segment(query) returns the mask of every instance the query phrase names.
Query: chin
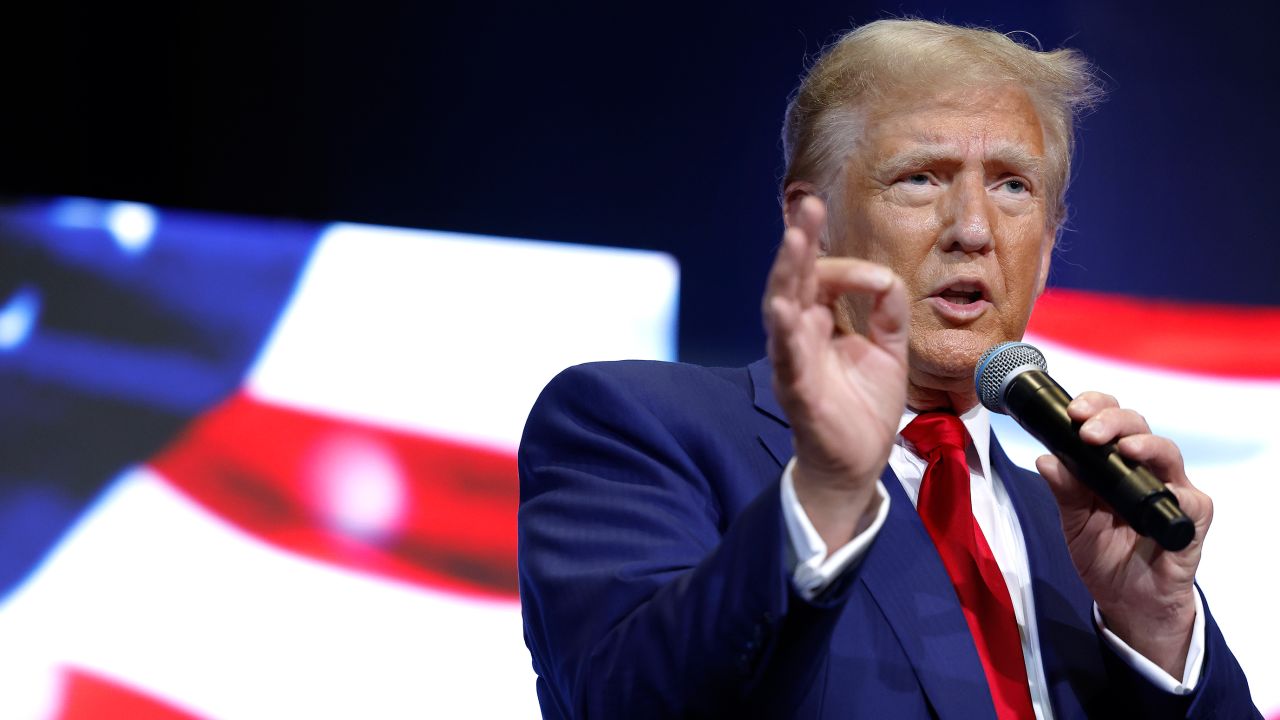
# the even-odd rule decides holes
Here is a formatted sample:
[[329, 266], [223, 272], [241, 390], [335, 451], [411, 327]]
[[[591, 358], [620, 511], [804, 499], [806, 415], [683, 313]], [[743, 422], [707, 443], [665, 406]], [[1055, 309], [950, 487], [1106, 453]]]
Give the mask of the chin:
[[911, 337], [909, 361], [912, 369], [940, 379], [957, 379], [971, 384], [975, 366], [987, 349], [1005, 340], [1000, 337], [994, 338], [986, 334], [960, 329], [939, 329], [927, 333], [920, 337]]

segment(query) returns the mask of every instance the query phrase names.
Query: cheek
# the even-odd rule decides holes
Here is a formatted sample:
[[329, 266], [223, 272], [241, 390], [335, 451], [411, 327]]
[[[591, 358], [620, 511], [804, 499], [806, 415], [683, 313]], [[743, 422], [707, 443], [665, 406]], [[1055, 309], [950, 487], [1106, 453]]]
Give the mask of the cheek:
[[1008, 299], [1009, 320], [1016, 323], [1025, 321], [1029, 314], [1037, 293], [1044, 255], [1044, 250], [1042, 242], [1043, 230], [1038, 227], [1031, 228], [1015, 241], [1007, 245], [1005, 251], [997, 256]]
[[861, 242], [865, 258], [888, 266], [909, 281], [923, 265], [930, 253], [940, 228], [936, 212], [930, 207], [905, 208], [900, 206], [886, 205], [865, 215], [857, 230], [866, 240]]

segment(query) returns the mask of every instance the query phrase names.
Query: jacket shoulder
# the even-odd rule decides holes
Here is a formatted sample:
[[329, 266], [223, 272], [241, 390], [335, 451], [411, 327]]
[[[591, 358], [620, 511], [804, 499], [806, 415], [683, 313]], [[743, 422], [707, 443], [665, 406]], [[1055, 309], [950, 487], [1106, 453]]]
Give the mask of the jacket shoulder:
[[527, 419], [521, 445], [522, 459], [532, 460], [546, 456], [564, 457], [566, 450], [619, 442], [672, 462], [693, 458], [695, 464], [748, 454], [763, 426], [776, 423], [756, 407], [749, 368], [715, 368], [682, 363], [650, 361], [612, 361], [576, 365], [561, 372], [545, 387]]
[[736, 397], [750, 400], [753, 391], [747, 368], [708, 367], [686, 363], [642, 360], [623, 360], [586, 363], [570, 367], [559, 373], [545, 388], [542, 395], [589, 390], [619, 393], [649, 404], [686, 404], [697, 399], [721, 396], [725, 399]]

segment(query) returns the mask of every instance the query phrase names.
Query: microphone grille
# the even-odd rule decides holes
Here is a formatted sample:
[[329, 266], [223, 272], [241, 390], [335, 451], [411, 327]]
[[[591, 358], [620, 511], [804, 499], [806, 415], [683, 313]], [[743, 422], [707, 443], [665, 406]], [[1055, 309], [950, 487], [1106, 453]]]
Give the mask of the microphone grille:
[[993, 412], [1005, 413], [1003, 401], [1003, 390], [1008, 380], [1022, 370], [1035, 369], [1047, 372], [1047, 363], [1042, 353], [1032, 345], [1022, 342], [1006, 342], [990, 348], [977, 363], [974, 376], [975, 389], [982, 404]]

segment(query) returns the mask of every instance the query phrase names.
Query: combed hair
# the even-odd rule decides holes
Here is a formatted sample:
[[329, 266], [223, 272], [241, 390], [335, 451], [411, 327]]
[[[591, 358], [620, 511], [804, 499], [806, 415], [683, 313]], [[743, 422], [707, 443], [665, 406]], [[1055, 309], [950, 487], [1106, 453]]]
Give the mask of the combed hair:
[[860, 131], [857, 109], [870, 107], [893, 91], [922, 91], [961, 87], [984, 87], [1012, 83], [1025, 89], [1038, 114], [1045, 132], [1047, 220], [1056, 231], [1066, 218], [1065, 198], [1074, 143], [1074, 123], [1079, 114], [1099, 101], [1103, 91], [1088, 61], [1075, 50], [1038, 51], [990, 29], [960, 27], [910, 18], [876, 21], [849, 31], [827, 48], [812, 65], [789, 103], [782, 132], [785, 170], [781, 186], [785, 201], [786, 188], [795, 181], [808, 181], [831, 195], [842, 185], [842, 170]]

